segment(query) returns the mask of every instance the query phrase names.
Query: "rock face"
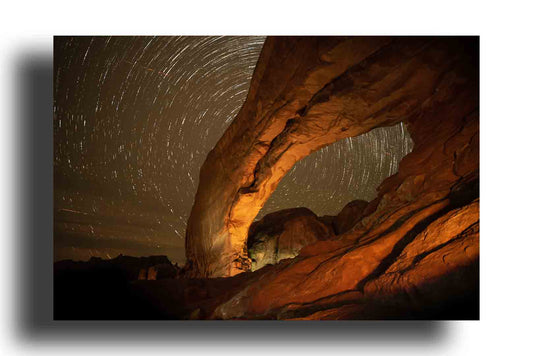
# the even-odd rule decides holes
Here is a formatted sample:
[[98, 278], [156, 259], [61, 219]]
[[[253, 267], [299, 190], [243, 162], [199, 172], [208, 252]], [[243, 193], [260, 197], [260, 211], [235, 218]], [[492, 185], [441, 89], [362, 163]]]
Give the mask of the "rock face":
[[368, 205], [367, 201], [360, 200], [356, 200], [347, 204], [341, 211], [337, 216], [333, 217], [332, 223], [334, 228], [335, 234], [339, 235], [344, 233], [349, 230], [359, 222], [363, 217], [365, 210]]
[[[378, 127], [405, 122], [415, 145], [414, 151], [401, 162], [399, 173], [382, 184], [378, 198], [365, 209], [365, 217], [342, 238], [351, 256], [358, 248], [367, 249], [379, 240], [384, 242], [370, 256], [346, 257], [365, 263], [365, 267], [351, 267], [343, 272], [336, 266], [334, 275], [356, 284], [367, 277], [394, 248], [410, 230], [397, 230], [398, 225], [411, 224], [417, 226], [456, 203], [454, 199], [464, 194], [465, 185], [477, 180], [478, 100], [478, 38], [416, 37], [274, 37], [267, 39], [253, 76], [247, 99], [240, 112], [209, 155], [201, 169], [199, 186], [187, 227], [186, 246], [189, 263], [188, 274], [195, 277], [227, 277], [248, 270], [251, 265], [247, 250], [248, 230], [257, 214], [284, 175], [297, 161], [324, 146], [350, 136], [356, 136]], [[261, 313], [266, 311], [255, 306], [251, 311]], [[341, 223], [339, 227], [343, 230], [350, 224]], [[394, 237], [386, 234], [394, 227]], [[305, 271], [313, 264], [308, 261]], [[337, 241], [335, 249], [343, 245]], [[330, 261], [319, 268], [330, 266]], [[310, 290], [309, 295], [319, 296]]]
[[252, 271], [259, 269], [268, 264], [275, 264], [284, 259], [296, 257], [301, 249], [306, 246], [318, 241], [330, 239], [334, 234], [331, 228], [320, 221], [318, 217], [310, 210], [305, 208], [296, 208], [284, 210], [267, 215], [259, 221], [253, 223], [250, 228], [248, 243], [248, 251], [249, 255], [252, 260]]
[[196, 203], [190, 218], [187, 244], [192, 274], [203, 276], [228, 276], [241, 271], [234, 261], [247, 259], [246, 242], [248, 226], [283, 175], [297, 160], [316, 149], [346, 136], [354, 136], [376, 127], [404, 121], [414, 143], [413, 151], [401, 161], [398, 172], [380, 184], [377, 198], [366, 206], [355, 204], [337, 217], [323, 217], [321, 221], [332, 226], [338, 235], [334, 238], [316, 241], [302, 248], [296, 257], [246, 275], [232, 292], [211, 302], [214, 309], [204, 312], [211, 318], [232, 319], [342, 319], [381, 318], [478, 318], [479, 268], [479, 51], [477, 38], [440, 38], [358, 38], [340, 39], [276, 38], [268, 40], [257, 67], [247, 101], [237, 118], [207, 159], [204, 165]]
[[255, 271], [269, 264], [275, 264], [284, 259], [297, 257], [301, 249], [316, 242], [329, 240], [348, 231], [353, 227], [363, 218], [365, 210], [368, 206], [368, 201], [354, 200], [346, 205], [337, 216], [328, 216], [318, 217], [310, 210], [306, 208], [300, 208], [288, 209], [269, 214], [259, 221], [254, 222], [251, 226], [248, 235], [247, 247], [249, 256], [252, 261], [251, 270]]
[[460, 317], [477, 317], [476, 303], [479, 290], [479, 150], [478, 73], [476, 43], [465, 40], [463, 70], [450, 70], [441, 79], [445, 86], [437, 86], [431, 98], [422, 104], [417, 114], [406, 121], [414, 144], [414, 150], [401, 161], [398, 173], [381, 183], [378, 196], [365, 210], [365, 217], [334, 241], [321, 241], [302, 249], [296, 259], [278, 264], [258, 279], [253, 279], [228, 301], [219, 305], [213, 316], [218, 318], [342, 319], [417, 317], [454, 317], [449, 311], [457, 311], [467, 304]]

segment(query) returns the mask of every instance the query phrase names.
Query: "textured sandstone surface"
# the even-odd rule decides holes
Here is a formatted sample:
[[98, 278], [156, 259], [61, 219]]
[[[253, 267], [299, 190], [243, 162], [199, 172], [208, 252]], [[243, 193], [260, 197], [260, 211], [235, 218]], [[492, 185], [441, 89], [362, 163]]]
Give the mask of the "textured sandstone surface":
[[275, 264], [284, 259], [296, 257], [302, 248], [315, 242], [322, 240], [327, 240], [335, 236], [332, 228], [320, 221], [318, 217], [310, 210], [305, 208], [296, 208], [284, 210], [267, 215], [259, 221], [253, 223], [250, 228], [248, 242], [248, 251], [249, 255], [252, 260], [252, 271], [259, 269], [268, 264]]
[[[225, 280], [235, 283], [222, 294], [211, 295], [201, 311], [202, 317], [228, 319], [350, 319], [411, 317], [476, 317], [475, 303], [479, 293], [479, 133], [478, 40], [474, 38], [440, 38], [368, 38], [334, 39], [280, 38], [268, 39], [258, 65], [247, 101], [234, 123], [222, 138], [204, 164], [196, 202], [190, 218], [187, 241], [191, 275], [206, 277], [229, 276], [246, 270], [248, 230], [257, 212], [285, 173], [296, 161], [314, 150], [343, 137], [357, 135], [372, 128], [404, 121], [414, 142], [414, 150], [401, 161], [398, 173], [388, 178], [379, 186], [377, 198], [368, 204], [362, 202], [345, 207], [337, 217], [318, 218], [331, 232], [330, 238], [322, 239], [314, 232], [300, 238], [307, 243], [294, 258], [281, 260], [275, 265]], [[263, 232], [275, 227], [278, 238], [292, 227], [263, 224]]]
[[[474, 319], [479, 317], [479, 62], [478, 38], [451, 38], [383, 37], [337, 38], [275, 37], [267, 40], [254, 74], [245, 105], [204, 163], [194, 206], [188, 223], [187, 238], [188, 267], [178, 270], [178, 279], [159, 279], [134, 281], [123, 285], [124, 291], [100, 297], [108, 304], [110, 296], [114, 301], [106, 312], [116, 312], [118, 306], [128, 318], [249, 319], [404, 319], [415, 318]], [[405, 123], [414, 144], [413, 150], [401, 161], [398, 172], [379, 185], [377, 198], [370, 202], [355, 201], [342, 208], [337, 216], [318, 217], [308, 209], [300, 208], [276, 212], [253, 224], [255, 216], [283, 176], [297, 160], [328, 144], [345, 137], [358, 135], [376, 127], [394, 124], [401, 121]], [[91, 296], [86, 307], [80, 309], [78, 300], [65, 293], [62, 302], [74, 301], [73, 308], [94, 317], [92, 286], [101, 290], [101, 280], [109, 275], [107, 267], [89, 286], [67, 277], [64, 286]], [[167, 260], [139, 261], [123, 257], [117, 259], [130, 281], [138, 278], [140, 270], [163, 264], [173, 268]], [[254, 265], [249, 257], [269, 251], [262, 257], [265, 267]], [[55, 270], [72, 269], [72, 260], [55, 264]], [[114, 280], [108, 287], [117, 287]]]
[[[470, 165], [476, 154], [465, 141], [470, 132], [458, 133], [464, 125], [477, 125], [477, 39], [466, 38], [392, 37], [275, 37], [267, 39], [253, 76], [248, 97], [240, 112], [207, 158], [201, 170], [199, 187], [188, 223], [186, 242], [189, 275], [196, 277], [227, 277], [248, 270], [251, 265], [247, 250], [248, 230], [255, 217], [286, 172], [300, 159], [320, 148], [346, 137], [359, 135], [377, 127], [395, 124], [401, 121], [406, 123], [418, 153], [403, 161], [404, 170], [383, 184], [378, 199], [366, 208], [367, 212], [376, 209], [374, 214], [359, 223], [361, 230], [374, 225], [403, 200], [414, 200], [431, 186], [431, 200], [445, 199], [447, 189], [460, 178], [470, 174]], [[428, 170], [442, 168], [438, 173], [428, 174]]]
[[356, 200], [347, 204], [340, 212], [337, 216], [333, 217], [332, 223], [334, 228], [335, 234], [339, 235], [344, 233], [351, 229], [357, 223], [361, 220], [368, 205], [367, 201], [360, 200]]

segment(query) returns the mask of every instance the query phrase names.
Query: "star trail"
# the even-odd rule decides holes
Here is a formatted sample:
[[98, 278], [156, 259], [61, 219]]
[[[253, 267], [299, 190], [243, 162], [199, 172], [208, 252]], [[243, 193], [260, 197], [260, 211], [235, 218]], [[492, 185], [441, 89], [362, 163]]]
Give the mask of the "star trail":
[[[194, 199], [201, 165], [243, 104], [265, 37], [55, 37], [54, 46], [54, 221], [55, 259], [85, 260], [93, 256], [112, 258], [120, 254], [137, 256], [168, 255], [170, 259], [181, 264], [185, 261], [184, 242], [186, 224]], [[397, 171], [399, 162], [413, 147], [406, 128], [401, 124], [393, 127], [376, 129], [364, 135], [338, 142], [312, 154], [301, 161], [285, 176], [258, 216], [282, 209], [304, 205], [319, 215], [336, 215], [345, 204], [354, 199], [373, 199], [380, 182]]]

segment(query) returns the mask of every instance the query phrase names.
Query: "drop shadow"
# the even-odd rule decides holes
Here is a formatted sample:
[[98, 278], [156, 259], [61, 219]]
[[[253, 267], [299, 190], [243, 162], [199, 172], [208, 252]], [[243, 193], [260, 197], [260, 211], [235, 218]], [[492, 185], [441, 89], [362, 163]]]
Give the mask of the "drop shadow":
[[341, 344], [373, 345], [380, 343], [433, 345], [446, 342], [450, 332], [450, 323], [431, 321], [320, 321], [316, 322], [258, 321], [53, 321], [53, 313], [53, 58], [51, 53], [21, 53], [13, 65], [17, 76], [17, 112], [15, 159], [18, 164], [14, 169], [18, 192], [17, 221], [18, 234], [15, 255], [16, 262], [14, 279], [18, 285], [14, 285], [17, 335], [22, 342], [72, 343], [98, 340], [100, 345], [126, 341], [130, 343], [155, 344], [167, 343], [183, 345], [188, 344], [217, 347], [223, 344], [255, 345], [259, 343], [291, 346], [301, 342], [319, 345], [337, 345]]
[[13, 279], [20, 284], [13, 289], [16, 293], [15, 299], [19, 304], [16, 309], [19, 315], [19, 329], [26, 336], [34, 335], [39, 329], [48, 325], [52, 319], [52, 307], [53, 227], [53, 129], [52, 125], [53, 89], [53, 67], [52, 54], [43, 52], [24, 52], [15, 57], [14, 70], [16, 74], [16, 107], [17, 113], [14, 136], [16, 144], [15, 151], [18, 155], [14, 160], [18, 166], [14, 167], [17, 197], [18, 198], [16, 210], [17, 215], [16, 227], [20, 236], [16, 240], [18, 244], [15, 261], [19, 264], [14, 268], [18, 273]]

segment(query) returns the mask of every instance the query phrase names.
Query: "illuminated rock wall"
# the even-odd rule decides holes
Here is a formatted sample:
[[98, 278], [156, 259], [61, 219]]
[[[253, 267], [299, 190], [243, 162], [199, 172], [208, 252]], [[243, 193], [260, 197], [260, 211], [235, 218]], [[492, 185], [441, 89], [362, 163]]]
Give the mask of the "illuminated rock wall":
[[[367, 207], [369, 215], [360, 222], [362, 229], [378, 229], [374, 232], [348, 239], [351, 249], [354, 243], [369, 243], [375, 239], [384, 240], [379, 248], [380, 254], [372, 252], [368, 266], [349, 278], [353, 282], [368, 277], [366, 273], [376, 268], [402, 238], [401, 234], [386, 238], [379, 235], [384, 221], [391, 218], [402, 205], [404, 213], [397, 216], [415, 225], [446, 207], [451, 188], [456, 189], [459, 181], [472, 178], [479, 161], [472, 142], [478, 131], [477, 40], [469, 38], [419, 37], [349, 37], [343, 38], [313, 37], [274, 37], [267, 39], [254, 73], [247, 99], [240, 112], [206, 159], [201, 169], [199, 186], [188, 223], [186, 242], [189, 275], [197, 277], [226, 277], [248, 270], [251, 264], [247, 254], [246, 244], [250, 225], [281, 179], [297, 161], [322, 147], [347, 137], [357, 136], [378, 127], [392, 125], [401, 121], [406, 123], [415, 146], [414, 151], [403, 160], [398, 174], [385, 181], [380, 190], [378, 198]], [[417, 212], [421, 208], [429, 209], [427, 213]], [[365, 253], [360, 252], [360, 259], [367, 259]], [[343, 274], [353, 271], [348, 267]]]

